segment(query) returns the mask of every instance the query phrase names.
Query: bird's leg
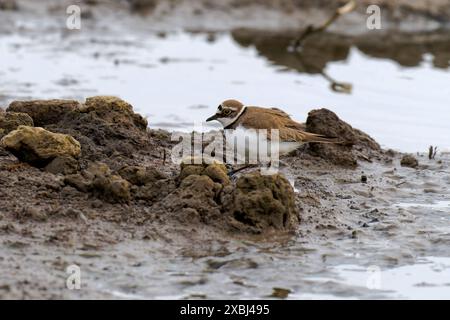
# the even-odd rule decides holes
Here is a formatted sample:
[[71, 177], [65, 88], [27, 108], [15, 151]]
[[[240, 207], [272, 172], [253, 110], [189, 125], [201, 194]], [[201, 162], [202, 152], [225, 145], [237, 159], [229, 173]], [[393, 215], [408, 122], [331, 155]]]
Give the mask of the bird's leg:
[[232, 170], [229, 172], [228, 171], [228, 176], [231, 177], [237, 173], [246, 169], [251, 168], [257, 167], [259, 165], [251, 164], [246, 164], [239, 168]]
[[[236, 169], [231, 170], [228, 174], [230, 177], [236, 174], [237, 173], [249, 168], [260, 168], [261, 172], [264, 174], [273, 174], [277, 172], [279, 168], [285, 168], [290, 166], [286, 163], [286, 162], [279, 159], [278, 158], [276, 162], [271, 161], [265, 162], [261, 162], [254, 164], [250, 164], [246, 161], [242, 162], [237, 161], [238, 165], [240, 163], [244, 163], [242, 166]], [[235, 156], [238, 160], [242, 160], [242, 159], [239, 154], [235, 155]]]
[[279, 164], [279, 167], [289, 167], [289, 164], [282, 160], [278, 160]]

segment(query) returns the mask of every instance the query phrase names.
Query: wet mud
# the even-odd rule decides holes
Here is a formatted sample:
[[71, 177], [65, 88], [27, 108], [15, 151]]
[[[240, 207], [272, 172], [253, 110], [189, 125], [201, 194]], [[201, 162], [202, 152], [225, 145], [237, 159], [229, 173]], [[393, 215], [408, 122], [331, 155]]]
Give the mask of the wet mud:
[[[115, 97], [92, 97], [83, 102], [58, 100], [13, 102], [0, 116], [11, 114], [27, 115], [47, 133], [43, 135], [35, 134], [32, 142], [17, 134], [27, 128], [36, 128], [13, 122], [18, 127], [3, 136], [0, 157], [0, 191], [2, 254], [2, 298], [113, 297], [114, 285], [104, 278], [96, 283], [91, 276], [100, 270], [89, 273], [88, 290], [77, 292], [64, 289], [65, 268], [73, 261], [91, 269], [110, 268], [111, 264], [123, 264], [124, 273], [113, 273], [120, 279], [133, 272], [133, 267], [128, 267], [128, 249], [121, 251], [120, 246], [129, 246], [140, 259], [146, 260], [148, 250], [156, 250], [151, 259], [159, 255], [168, 256], [175, 252], [186, 260], [203, 258], [211, 270], [257, 268], [259, 254], [250, 252], [260, 246], [292, 250], [300, 244], [320, 247], [326, 251], [329, 243], [352, 243], [388, 241], [411, 247], [411, 254], [404, 256], [404, 252], [390, 253], [390, 259], [379, 258], [380, 265], [401, 264], [411, 260], [419, 252], [447, 252], [449, 238], [429, 229], [433, 222], [414, 210], [395, 208], [396, 203], [412, 200], [428, 202], [444, 198], [449, 184], [449, 157], [441, 154], [434, 161], [420, 155], [414, 168], [404, 167], [403, 154], [382, 150], [374, 140], [361, 131], [344, 122], [335, 114], [325, 109], [311, 111], [305, 127], [316, 133], [342, 135], [349, 144], [324, 147], [308, 145], [281, 160], [286, 164], [278, 175], [262, 176], [256, 169], [248, 169], [230, 177], [228, 168], [221, 164], [175, 165], [169, 160], [172, 143], [169, 132], [148, 129], [144, 118], [134, 112], [131, 105]], [[73, 137], [81, 146], [81, 151], [73, 153], [71, 143], [67, 153], [60, 153], [66, 146], [54, 138], [54, 134]], [[8, 142], [11, 137], [24, 141], [19, 147]], [[46, 166], [37, 165], [36, 157], [46, 159]], [[30, 277], [29, 268], [38, 273], [39, 279]], [[11, 122], [2, 123], [2, 129], [11, 130]], [[424, 236], [416, 248], [417, 238], [417, 231]], [[155, 297], [155, 293], [140, 293], [147, 297]], [[45, 145], [45, 152], [34, 149]], [[224, 258], [232, 255], [240, 256], [229, 260]], [[96, 287], [99, 283], [106, 285], [103, 289]], [[105, 254], [117, 251], [118, 256]], [[238, 252], [234, 246], [241, 242]], [[213, 246], [205, 250], [205, 243]], [[33, 158], [25, 157], [32, 152]]]

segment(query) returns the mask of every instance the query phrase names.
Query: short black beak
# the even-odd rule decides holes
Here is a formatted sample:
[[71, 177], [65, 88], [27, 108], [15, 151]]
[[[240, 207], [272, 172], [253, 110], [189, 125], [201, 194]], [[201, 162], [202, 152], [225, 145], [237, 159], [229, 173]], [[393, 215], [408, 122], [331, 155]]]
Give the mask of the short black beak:
[[217, 114], [214, 114], [214, 115], [206, 119], [206, 122], [213, 121], [211, 120], [216, 120], [218, 118]]

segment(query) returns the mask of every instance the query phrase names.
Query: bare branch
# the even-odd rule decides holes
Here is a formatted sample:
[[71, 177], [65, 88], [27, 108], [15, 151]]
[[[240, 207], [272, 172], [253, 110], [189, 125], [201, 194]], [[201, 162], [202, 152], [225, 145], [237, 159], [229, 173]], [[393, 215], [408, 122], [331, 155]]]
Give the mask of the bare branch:
[[341, 16], [348, 13], [352, 12], [356, 7], [356, 2], [353, 0], [351, 0], [343, 6], [338, 8], [335, 12], [325, 23], [318, 27], [314, 27], [313, 25], [309, 25], [301, 35], [295, 41], [293, 45], [293, 49], [296, 50], [300, 47], [305, 39], [311, 35], [317, 33], [322, 32], [325, 30]]

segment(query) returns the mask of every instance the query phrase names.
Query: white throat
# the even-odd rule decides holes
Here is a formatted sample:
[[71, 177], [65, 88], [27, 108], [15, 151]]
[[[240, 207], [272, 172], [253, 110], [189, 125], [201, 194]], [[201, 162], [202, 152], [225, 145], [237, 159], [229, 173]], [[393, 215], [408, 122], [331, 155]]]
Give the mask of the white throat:
[[232, 124], [236, 121], [238, 120], [238, 119], [242, 114], [245, 111], [246, 107], [247, 106], [243, 106], [243, 107], [237, 115], [233, 118], [217, 118], [218, 121], [222, 124], [224, 128]]

